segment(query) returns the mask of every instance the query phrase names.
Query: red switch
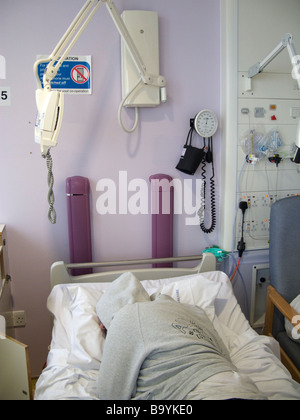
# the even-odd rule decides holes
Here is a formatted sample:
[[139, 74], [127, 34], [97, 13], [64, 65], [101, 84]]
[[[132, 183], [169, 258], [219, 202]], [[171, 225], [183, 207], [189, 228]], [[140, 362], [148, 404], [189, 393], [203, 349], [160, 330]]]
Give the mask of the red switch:
[[277, 119], [275, 115], [274, 115], [270, 117], [272, 118], [271, 119], [272, 121], [276, 121]]

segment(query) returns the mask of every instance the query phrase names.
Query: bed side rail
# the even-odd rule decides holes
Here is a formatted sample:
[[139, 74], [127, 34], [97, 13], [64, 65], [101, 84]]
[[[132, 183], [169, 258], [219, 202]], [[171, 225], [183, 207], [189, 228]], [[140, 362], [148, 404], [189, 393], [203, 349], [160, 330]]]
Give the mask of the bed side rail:
[[[139, 280], [152, 280], [164, 278], [175, 277], [212, 271], [216, 271], [216, 257], [211, 253], [204, 253], [200, 256], [194, 256], [167, 258], [155, 259], [149, 259], [122, 261], [118, 261], [94, 263], [72, 264], [67, 264], [61, 261], [54, 263], [51, 267], [51, 271], [50, 275], [51, 279], [51, 289], [58, 284], [110, 282], [116, 279], [123, 273], [127, 271], [134, 273]], [[193, 268], [151, 268], [135, 269], [121, 270], [106, 272], [96, 273], [78, 276], [73, 276], [69, 274], [69, 269], [119, 267], [153, 264], [183, 262], [188, 261], [201, 261]]]

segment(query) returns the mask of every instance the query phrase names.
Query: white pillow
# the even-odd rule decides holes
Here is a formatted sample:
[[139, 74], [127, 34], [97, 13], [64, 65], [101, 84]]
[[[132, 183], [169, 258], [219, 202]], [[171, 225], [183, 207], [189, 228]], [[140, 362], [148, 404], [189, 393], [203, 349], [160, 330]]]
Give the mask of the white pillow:
[[[294, 341], [300, 343], [300, 332], [295, 332], [295, 326], [293, 326], [286, 318], [285, 320], [285, 328], [288, 336]], [[300, 313], [300, 295], [298, 295], [291, 303], [290, 305], [294, 308], [299, 315]]]
[[172, 283], [168, 285], [165, 285], [161, 288], [160, 293], [170, 296], [179, 303], [195, 305], [204, 309], [212, 322], [215, 314], [214, 309], [214, 302], [218, 294], [222, 284], [214, 282], [198, 274]]
[[[96, 304], [104, 292], [109, 287], [110, 283], [91, 283], [87, 284], [79, 284], [56, 286], [51, 293], [48, 303], [48, 307], [54, 315], [58, 322], [54, 324], [61, 330], [63, 329], [68, 337], [68, 344], [65, 348], [69, 351], [68, 361], [72, 366], [84, 369], [99, 369], [99, 363], [101, 362], [105, 339], [100, 329], [99, 322], [96, 312]], [[200, 274], [195, 275], [157, 280], [147, 280], [141, 282], [149, 294], [159, 292], [170, 296], [175, 300], [182, 303], [196, 305], [204, 309], [211, 320], [214, 318], [214, 308], [213, 304], [222, 284], [206, 277]], [[61, 335], [53, 340], [59, 342]]]

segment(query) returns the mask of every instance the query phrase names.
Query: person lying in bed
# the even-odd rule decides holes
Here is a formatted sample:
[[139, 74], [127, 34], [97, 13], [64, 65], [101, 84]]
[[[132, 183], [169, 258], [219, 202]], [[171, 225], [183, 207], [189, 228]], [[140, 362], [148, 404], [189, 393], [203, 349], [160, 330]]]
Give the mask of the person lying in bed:
[[200, 307], [178, 303], [168, 296], [160, 294], [151, 298], [138, 280], [130, 273], [126, 273], [116, 280], [99, 300], [96, 309], [103, 330], [107, 330], [106, 340], [97, 382], [98, 398], [105, 400], [127, 400], [131, 399], [166, 400], [178, 400], [198, 398], [201, 388], [206, 384], [214, 389], [219, 385], [218, 399], [264, 399], [253, 382], [245, 381], [231, 362], [227, 349], [204, 311]]

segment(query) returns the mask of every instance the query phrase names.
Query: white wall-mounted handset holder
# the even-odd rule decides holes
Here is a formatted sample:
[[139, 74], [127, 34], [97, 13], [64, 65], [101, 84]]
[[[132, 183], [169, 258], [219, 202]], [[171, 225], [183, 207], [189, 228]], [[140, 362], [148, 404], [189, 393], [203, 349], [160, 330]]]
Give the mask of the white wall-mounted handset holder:
[[[149, 74], [155, 75], [159, 75], [159, 38], [158, 15], [156, 12], [144, 11], [123, 11], [122, 18], [129, 33], [138, 50], [140, 55]], [[123, 99], [127, 98], [124, 104], [127, 107], [151, 107], [158, 106], [161, 102], [161, 96], [159, 87], [164, 83], [157, 78], [157, 83], [149, 85], [143, 84], [137, 91], [130, 95], [130, 93], [136, 84], [141, 78], [137, 68], [126, 45], [122, 39], [121, 55], [122, 61], [122, 91]]]
[[[165, 79], [159, 75], [159, 33], [158, 16], [157, 12], [132, 10], [122, 12], [122, 19], [132, 39], [147, 73], [146, 80], [143, 80], [129, 50], [126, 45], [125, 38], [122, 37], [121, 53], [122, 73], [122, 100], [119, 110], [119, 122], [124, 131], [131, 133], [136, 129], [138, 122], [138, 107], [156, 107], [162, 102], [166, 102], [166, 94]], [[135, 123], [132, 129], [126, 129], [122, 122], [122, 107], [129, 107], [136, 108], [136, 118]]]

